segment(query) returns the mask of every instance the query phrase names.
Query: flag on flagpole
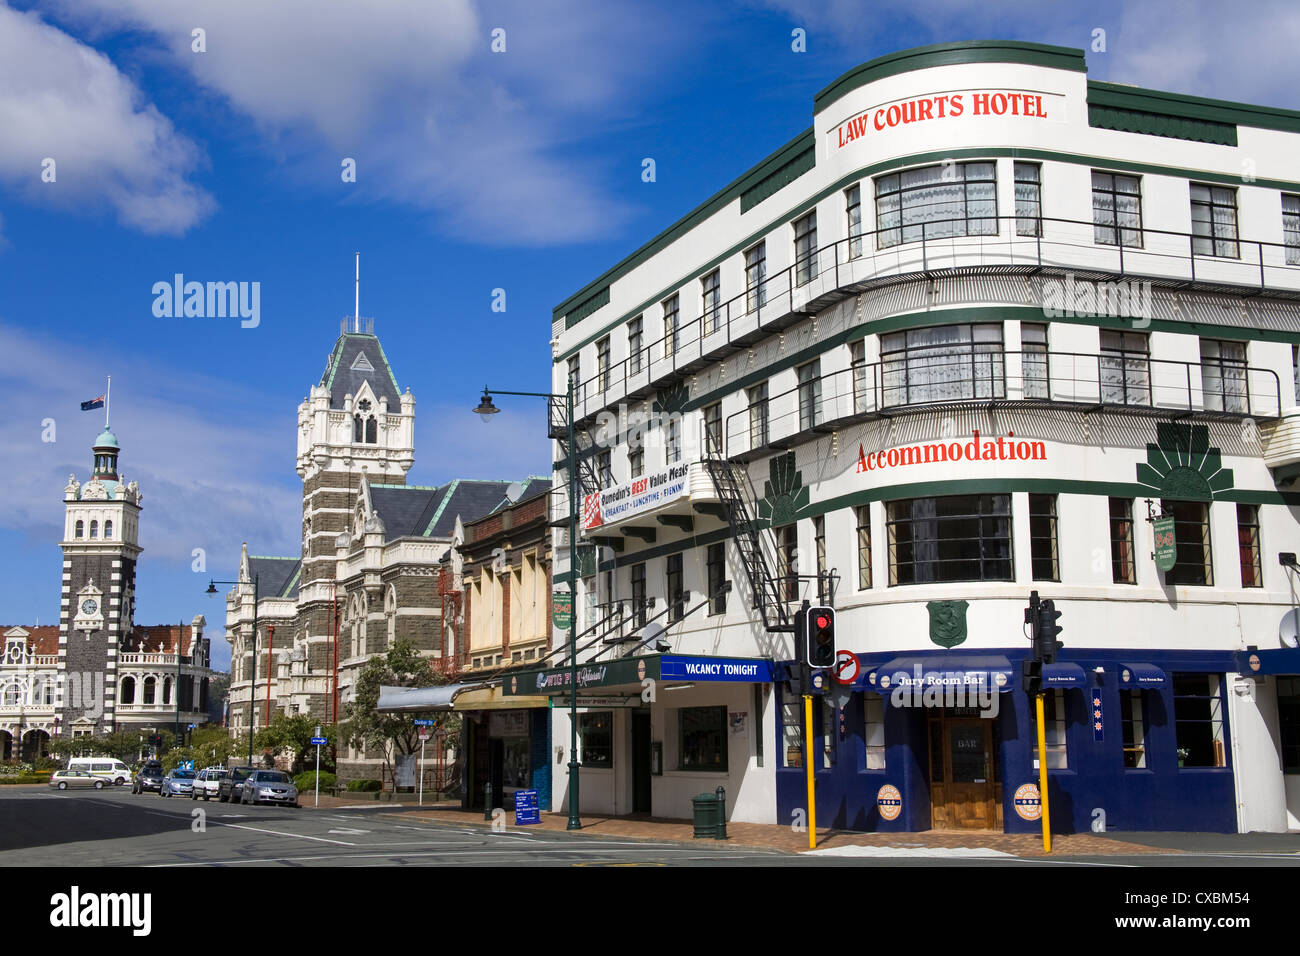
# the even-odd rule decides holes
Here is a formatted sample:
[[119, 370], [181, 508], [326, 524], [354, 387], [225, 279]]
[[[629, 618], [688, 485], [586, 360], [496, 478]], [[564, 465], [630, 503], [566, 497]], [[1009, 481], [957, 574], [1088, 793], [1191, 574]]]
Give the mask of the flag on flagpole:
[[81, 410], [90, 410], [104, 407], [105, 397], [106, 396], [102, 395], [91, 400], [81, 402], [80, 406]]

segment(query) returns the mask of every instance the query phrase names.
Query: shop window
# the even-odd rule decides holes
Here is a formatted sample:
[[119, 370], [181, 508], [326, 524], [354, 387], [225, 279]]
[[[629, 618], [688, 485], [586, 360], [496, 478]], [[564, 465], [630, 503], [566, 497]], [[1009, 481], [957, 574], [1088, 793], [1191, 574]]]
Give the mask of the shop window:
[[1029, 494], [1032, 578], [1036, 580], [1060, 581], [1057, 509], [1057, 496]]
[[[1068, 768], [1067, 742], [1067, 728], [1064, 691], [1059, 688], [1044, 693], [1045, 735], [1047, 766], [1048, 770], [1060, 770]], [[1039, 759], [1037, 743], [1037, 709], [1036, 704], [1031, 697], [1029, 710], [1030, 722], [1030, 739], [1033, 753], [1032, 758], [1032, 768], [1037, 772], [1039, 768]]]
[[1300, 774], [1300, 677], [1279, 677], [1275, 680], [1279, 718], [1279, 736], [1281, 749], [1283, 772], [1287, 774]]
[[669, 357], [678, 350], [679, 296], [675, 294], [662, 302], [664, 338], [663, 353], [664, 357]]
[[726, 593], [722, 592], [726, 583], [725, 566], [725, 542], [720, 542], [708, 546], [707, 553], [707, 567], [709, 607], [709, 614], [714, 615], [724, 614], [726, 610]]
[[882, 404], [888, 406], [1005, 397], [1005, 369], [1001, 323], [944, 325], [889, 333], [881, 336]]
[[703, 330], [703, 335], [709, 335], [719, 330], [721, 323], [720, 270], [716, 269], [701, 279]]
[[612, 731], [613, 713], [608, 711], [578, 714], [581, 755], [580, 763], [585, 768], [611, 768], [613, 761], [613, 736]]
[[1134, 535], [1131, 499], [1109, 498], [1109, 513], [1113, 583], [1136, 584], [1134, 545]]
[[884, 725], [884, 698], [878, 694], [867, 693], [862, 695], [864, 711], [865, 770], [886, 770], [885, 732]]
[[1190, 183], [1190, 190], [1193, 249], [1195, 255], [1238, 258], [1236, 189], [1227, 187]]
[[945, 782], [944, 761], [943, 720], [930, 720], [929, 725], [929, 735], [930, 779], [931, 784]]
[[1223, 719], [1223, 703], [1221, 695], [1222, 675], [1195, 673], [1174, 673], [1173, 678], [1173, 691], [1178, 761], [1181, 767], [1226, 767]]
[[1143, 244], [1141, 216], [1141, 193], [1139, 177], [1121, 175], [1093, 170], [1092, 175], [1092, 185], [1094, 224], [1094, 241], [1099, 244], [1128, 246], [1141, 248]]
[[853, 259], [862, 256], [862, 225], [861, 192], [860, 185], [855, 185], [844, 191], [846, 206], [847, 228], [847, 235], [849, 239], [848, 258]]
[[1041, 178], [1041, 165], [1036, 163], [1014, 162], [1014, 171], [1017, 236], [1042, 237]]
[[789, 768], [803, 768], [803, 702], [798, 696], [790, 699], [784, 699], [781, 707], [783, 766]]
[[1101, 381], [1101, 399], [1104, 403], [1130, 405], [1151, 405], [1149, 347], [1146, 333], [1103, 330], [1100, 334], [1100, 347], [1099, 366]]
[[1200, 342], [1203, 401], [1206, 410], [1245, 414], [1249, 414], [1246, 343], [1240, 342], [1203, 339]]
[[1013, 580], [1012, 525], [1009, 495], [973, 495], [899, 500], [887, 503], [887, 521], [890, 585], [987, 580]]
[[1046, 399], [1050, 397], [1049, 388], [1049, 358], [1047, 344], [1047, 328], [1046, 324], [1021, 323], [1021, 351], [1023, 394], [1026, 399]]
[[[768, 422], [768, 387], [766, 382], [751, 387], [747, 391], [749, 408], [750, 449], [757, 449], [767, 445], [769, 437]], [[1300, 395], [1300, 386], [1297, 386], [1297, 394]]]
[[1173, 516], [1176, 542], [1176, 561], [1174, 566], [1165, 576], [1166, 584], [1177, 585], [1214, 586], [1213, 576], [1208, 503], [1193, 501], [1162, 501], [1163, 514]]
[[872, 588], [871, 534], [870, 523], [870, 508], [867, 504], [856, 508], [857, 524], [858, 584], [860, 590]]
[[628, 375], [634, 375], [640, 373], [643, 367], [643, 357], [644, 331], [643, 316], [639, 315], [637, 317], [629, 321], [627, 325], [628, 365]]
[[799, 367], [797, 371], [799, 385], [798, 389], [799, 397], [800, 430], [811, 430], [820, 423], [821, 387], [820, 362], [817, 360]]
[[1262, 587], [1262, 575], [1259, 518], [1259, 506], [1250, 504], [1237, 504], [1238, 546], [1240, 562], [1242, 587]]
[[795, 259], [795, 277], [797, 286], [802, 286], [817, 276], [817, 234], [816, 211], [814, 210], [793, 223]]
[[929, 166], [879, 177], [875, 181], [878, 240], [878, 248], [886, 248], [903, 243], [962, 236], [996, 235], [998, 231], [997, 215], [995, 162], [972, 162]]
[[1286, 261], [1287, 265], [1300, 265], [1300, 195], [1282, 194], [1283, 220], [1283, 230]]
[[823, 696], [820, 703], [820, 737], [822, 753], [822, 769], [830, 769], [835, 765], [836, 749], [836, 742], [838, 738], [838, 713], [836, 707], [827, 697]]
[[765, 242], [760, 242], [745, 252], [746, 295], [747, 312], [754, 312], [766, 303], [766, 255]]
[[679, 711], [680, 744], [679, 749], [679, 770], [697, 770], [726, 771], [728, 767], [726, 725], [727, 707], [712, 707], [686, 708]]
[[669, 610], [666, 622], [670, 625], [679, 621], [684, 617], [686, 597], [683, 587], [683, 556], [680, 553], [666, 557], [666, 598], [669, 604]]
[[1143, 692], [1136, 690], [1120, 690], [1123, 752], [1124, 765], [1126, 769], [1146, 769], [1146, 725]]

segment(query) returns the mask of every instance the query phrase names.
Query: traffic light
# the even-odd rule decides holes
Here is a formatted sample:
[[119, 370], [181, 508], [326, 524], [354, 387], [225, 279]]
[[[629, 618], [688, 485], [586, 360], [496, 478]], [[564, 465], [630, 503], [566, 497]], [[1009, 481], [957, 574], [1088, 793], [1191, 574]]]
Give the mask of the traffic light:
[[1054, 602], [1050, 599], [1042, 601], [1038, 609], [1038, 625], [1035, 631], [1036, 656], [1046, 663], [1055, 663], [1058, 651], [1065, 645], [1056, 639], [1063, 629], [1056, 621], [1062, 616], [1062, 612], [1055, 609]]
[[835, 609], [823, 606], [814, 606], [808, 609], [806, 619], [807, 647], [807, 661], [812, 668], [828, 668], [834, 666], [836, 653], [835, 626]]
[[1042, 661], [1034, 657], [1022, 661], [1022, 688], [1028, 695], [1035, 695], [1041, 692], [1042, 685], [1041, 683]]

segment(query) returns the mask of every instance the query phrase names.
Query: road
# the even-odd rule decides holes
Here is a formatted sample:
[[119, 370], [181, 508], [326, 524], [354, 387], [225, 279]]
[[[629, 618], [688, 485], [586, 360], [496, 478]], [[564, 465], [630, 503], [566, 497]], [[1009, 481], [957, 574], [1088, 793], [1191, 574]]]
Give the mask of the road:
[[807, 855], [707, 841], [680, 843], [619, 840], [570, 833], [512, 828], [496, 833], [487, 828], [411, 819], [414, 808], [385, 806], [320, 809], [233, 805], [129, 793], [125, 790], [55, 792], [44, 788], [8, 788], [0, 793], [0, 865], [103, 867], [394, 866], [835, 866], [968, 866], [1057, 867], [1279, 866], [1300, 864], [1296, 839], [1285, 837], [1256, 840], [1208, 837], [1202, 846], [1186, 839], [1172, 844], [1185, 852], [1175, 855], [1038, 859], [1007, 856], [960, 857], [902, 850], [869, 856]]

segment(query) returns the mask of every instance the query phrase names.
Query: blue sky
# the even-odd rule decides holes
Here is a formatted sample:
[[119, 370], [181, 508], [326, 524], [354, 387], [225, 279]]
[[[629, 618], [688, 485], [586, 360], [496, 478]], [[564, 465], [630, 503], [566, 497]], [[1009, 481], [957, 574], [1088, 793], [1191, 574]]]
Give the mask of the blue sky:
[[[0, 449], [11, 467], [0, 533], [0, 624], [57, 621], [63, 488], [70, 471], [84, 479], [103, 413], [77, 410], [113, 376], [113, 426], [123, 446], [121, 470], [144, 491], [136, 620], [147, 625], [207, 615], [214, 638], [222, 633], [222, 603], [202, 596], [209, 577], [232, 578], [242, 540], [257, 554], [296, 554], [300, 516], [295, 460], [295, 408], [318, 377], [353, 298], [353, 252], [362, 253], [361, 314], [371, 316], [401, 385], [417, 397], [415, 484], [436, 484], [455, 477], [517, 478], [549, 469], [541, 403], [511, 402], [490, 426], [469, 413], [482, 385], [539, 391], [549, 384], [550, 311], [556, 304], [810, 124], [812, 95], [848, 68], [886, 52], [943, 40], [1013, 38], [1087, 48], [1090, 77], [1297, 109], [1292, 56], [1300, 44], [1300, 14], [1292, 3], [1262, 0], [1223, 18], [1214, 2], [1047, 4], [1026, 1], [617, 3], [562, 0], [480, 3], [463, 0], [358, 3], [135, 0], [0, 1], [0, 321], [9, 414], [0, 419]], [[261, 325], [245, 330], [236, 319], [154, 317], [152, 285], [180, 273], [193, 280], [260, 282]], [[357, 161], [357, 182], [341, 182], [343, 158]], [[793, 29], [806, 30], [806, 53], [791, 51]], [[643, 158], [656, 160], [656, 182], [641, 181]], [[506, 290], [506, 313], [491, 311], [495, 288]], [[505, 53], [490, 51], [495, 28], [505, 29]], [[55, 159], [55, 183], [40, 179], [45, 158]], [[206, 52], [193, 52], [193, 28], [205, 30]], [[54, 419], [56, 441], [42, 442], [43, 420]], [[194, 548], [205, 551], [206, 571], [192, 571]], [[215, 661], [225, 667], [229, 648], [216, 640]], [[1105, 52], [1091, 50], [1096, 29], [1105, 31]]]

